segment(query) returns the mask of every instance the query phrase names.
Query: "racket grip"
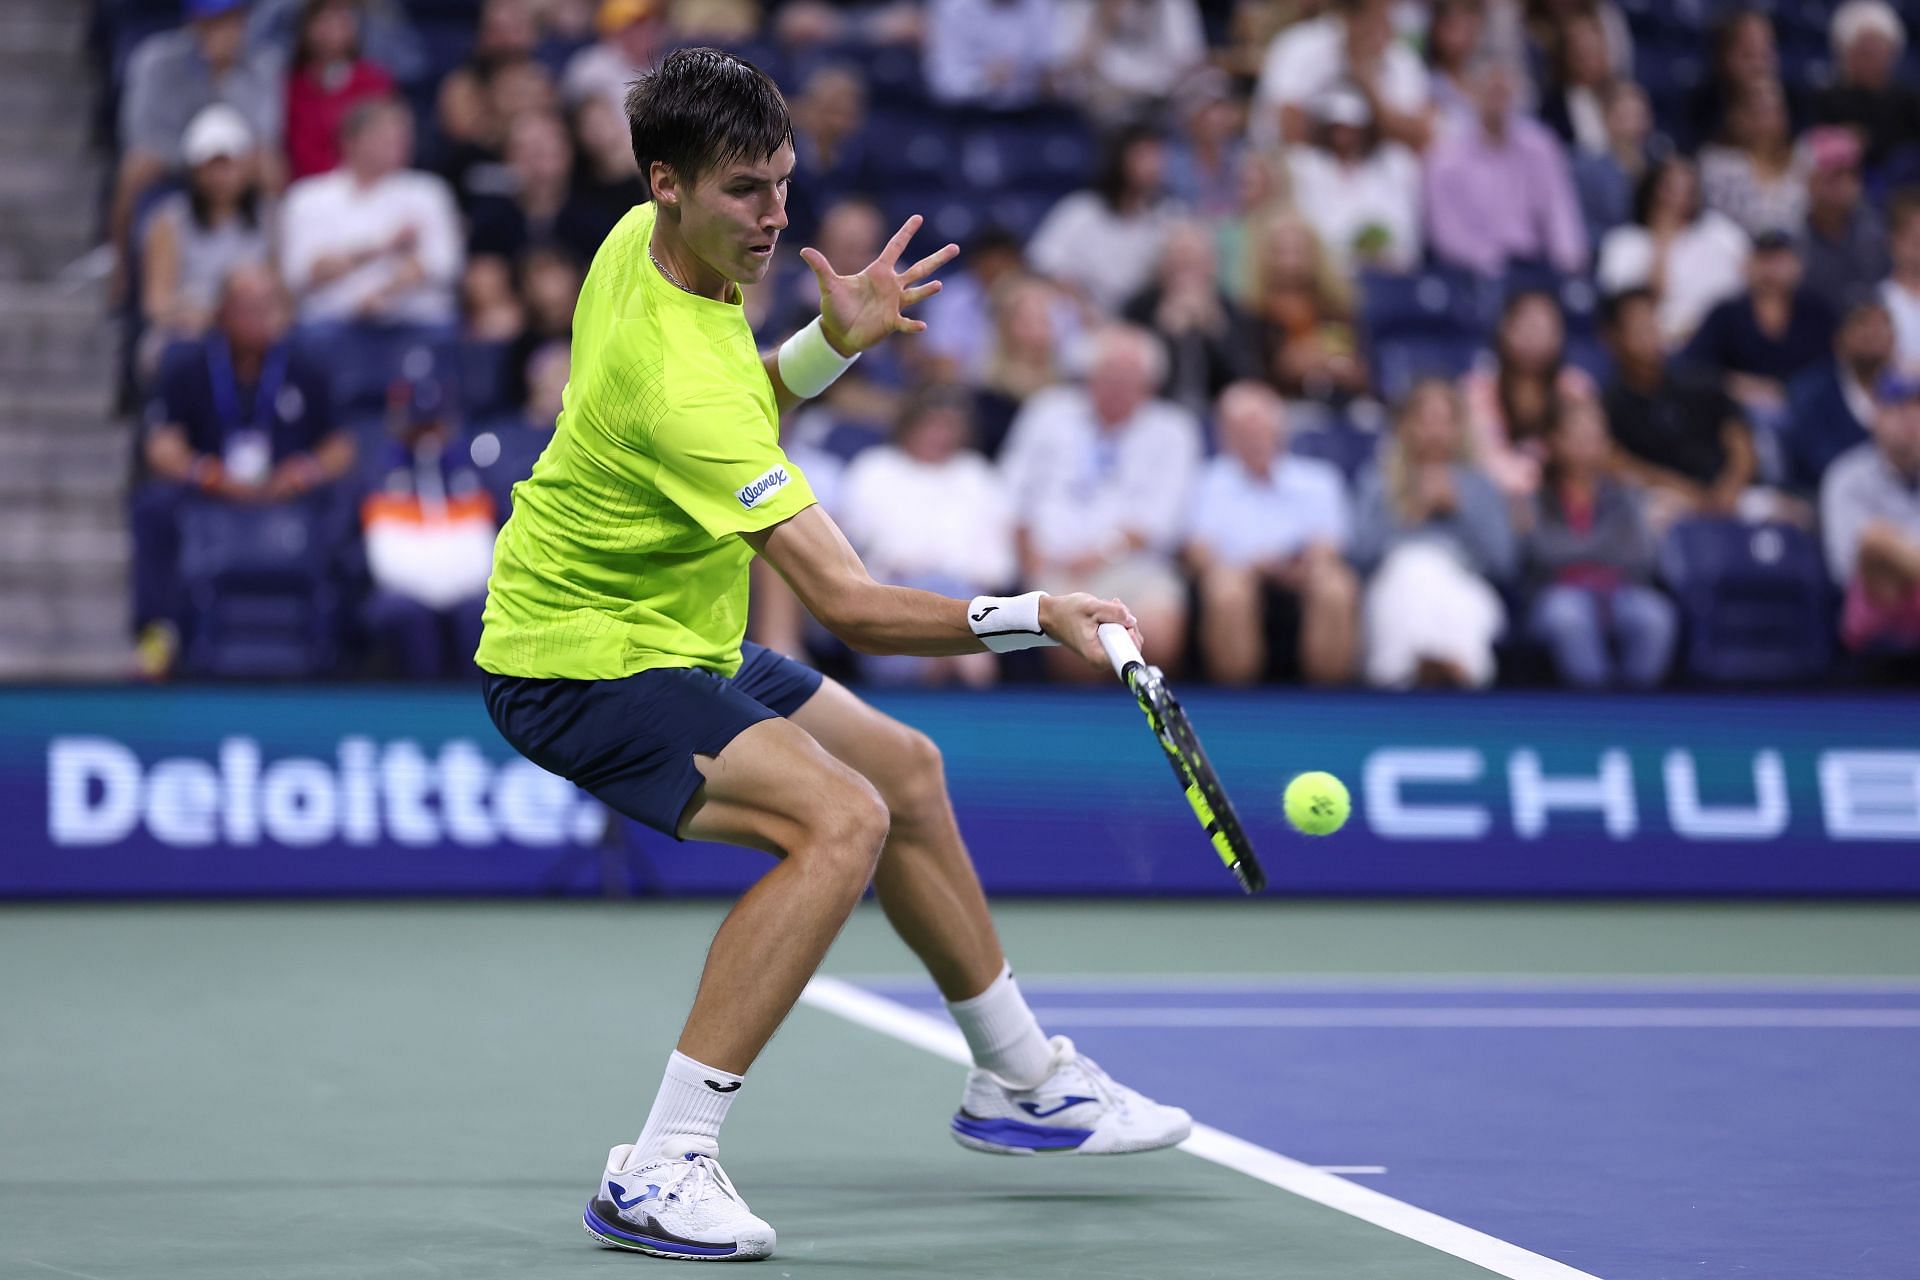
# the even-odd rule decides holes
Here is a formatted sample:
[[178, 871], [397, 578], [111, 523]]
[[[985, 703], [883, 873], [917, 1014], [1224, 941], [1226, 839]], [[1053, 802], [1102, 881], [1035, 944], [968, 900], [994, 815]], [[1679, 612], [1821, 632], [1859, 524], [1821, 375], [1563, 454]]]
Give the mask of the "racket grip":
[[1142, 655], [1125, 627], [1114, 622], [1098, 625], [1097, 636], [1111, 663], [1117, 676], [1124, 681], [1128, 666], [1136, 664], [1145, 665]]

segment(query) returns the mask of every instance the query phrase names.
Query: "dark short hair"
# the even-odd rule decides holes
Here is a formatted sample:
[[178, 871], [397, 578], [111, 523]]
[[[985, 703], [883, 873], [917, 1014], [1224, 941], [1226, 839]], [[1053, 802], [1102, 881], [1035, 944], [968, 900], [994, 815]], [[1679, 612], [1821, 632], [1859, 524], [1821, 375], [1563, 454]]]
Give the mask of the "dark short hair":
[[1887, 208], [1886, 226], [1890, 234], [1899, 234], [1909, 219], [1920, 216], [1920, 186], [1905, 186], [1895, 191], [1890, 198]]
[[793, 138], [787, 103], [772, 80], [750, 62], [718, 49], [699, 47], [673, 51], [658, 67], [631, 84], [625, 103], [634, 153], [642, 178], [651, 186], [650, 167], [653, 162], [667, 163], [682, 180], [691, 182], [704, 173], [741, 159], [763, 161]]
[[1654, 291], [1645, 285], [1623, 289], [1607, 296], [1601, 304], [1601, 320], [1603, 328], [1611, 333], [1617, 331], [1627, 308], [1641, 302], [1657, 308], [1658, 300]]

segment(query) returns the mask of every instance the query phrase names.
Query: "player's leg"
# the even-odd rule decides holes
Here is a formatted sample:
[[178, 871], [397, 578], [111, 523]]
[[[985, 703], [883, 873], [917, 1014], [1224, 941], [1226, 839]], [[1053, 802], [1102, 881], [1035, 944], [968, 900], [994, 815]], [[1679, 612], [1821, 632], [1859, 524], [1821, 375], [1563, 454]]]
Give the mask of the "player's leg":
[[1359, 589], [1356, 577], [1339, 553], [1327, 544], [1313, 544], [1302, 556], [1301, 621], [1299, 636], [1301, 674], [1308, 684], [1344, 684], [1353, 678], [1358, 649], [1357, 637]]
[[833, 681], [826, 681], [789, 716], [831, 752], [870, 780], [887, 804], [892, 821], [873, 881], [887, 918], [932, 974], [966, 1040], [975, 1063], [950, 1131], [965, 1146], [998, 1154], [1030, 1154], [1043, 1149], [1107, 1155], [1175, 1145], [1192, 1130], [1186, 1112], [1153, 1102], [1114, 1081], [1063, 1037], [1046, 1039], [1006, 963], [983, 891], [957, 827], [938, 749], [925, 735], [879, 712]]
[[736, 902], [713, 939], [693, 1007], [679, 1040], [679, 1052], [737, 1075], [744, 1073], [788, 1013], [869, 882], [888, 830], [888, 812], [874, 787], [793, 723], [774, 717], [745, 729], [717, 755], [694, 757], [703, 781], [680, 822], [680, 836], [763, 849], [781, 859]]

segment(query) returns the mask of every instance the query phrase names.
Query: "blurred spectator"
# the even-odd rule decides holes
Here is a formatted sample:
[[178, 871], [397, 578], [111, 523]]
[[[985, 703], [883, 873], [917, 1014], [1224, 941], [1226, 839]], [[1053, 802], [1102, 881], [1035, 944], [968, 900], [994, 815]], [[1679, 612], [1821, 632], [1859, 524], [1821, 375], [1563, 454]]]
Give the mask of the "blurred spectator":
[[1822, 126], [1809, 131], [1804, 141], [1809, 163], [1807, 218], [1800, 242], [1808, 284], [1836, 311], [1859, 290], [1885, 279], [1890, 267], [1885, 228], [1876, 210], [1862, 198], [1861, 147], [1854, 134], [1837, 126]]
[[1294, 205], [1311, 224], [1338, 271], [1350, 275], [1359, 267], [1398, 272], [1414, 269], [1421, 259], [1421, 173], [1418, 160], [1406, 147], [1382, 140], [1363, 94], [1341, 87], [1322, 95], [1309, 105], [1316, 125], [1309, 144], [1288, 148], [1287, 159]]
[[1515, 540], [1504, 500], [1474, 462], [1455, 390], [1444, 380], [1417, 382], [1395, 414], [1395, 430], [1378, 465], [1362, 474], [1357, 498], [1353, 561], [1368, 578], [1364, 599], [1365, 675], [1369, 683], [1386, 688], [1419, 685], [1484, 688], [1494, 676], [1493, 644], [1505, 627], [1505, 610], [1495, 586], [1512, 578], [1516, 560]]
[[1557, 299], [1547, 291], [1521, 290], [1508, 296], [1497, 329], [1492, 354], [1462, 379], [1462, 402], [1475, 452], [1490, 480], [1510, 499], [1528, 499], [1537, 491], [1547, 454], [1547, 436], [1563, 401], [1596, 399], [1597, 389], [1586, 372], [1566, 362], [1564, 319]]
[[449, 390], [433, 381], [399, 384], [389, 408], [394, 437], [376, 463], [374, 487], [361, 504], [362, 532], [372, 591], [362, 610], [378, 669], [409, 679], [433, 679], [472, 672], [499, 519], [495, 504], [469, 451], [454, 437]]
[[1896, 362], [1908, 371], [1920, 370], [1920, 188], [1910, 188], [1896, 194], [1888, 207], [1889, 245], [1893, 270], [1882, 286], [1882, 294], [1894, 326]]
[[[992, 297], [1001, 282], [1022, 272], [1022, 245], [1018, 238], [1002, 227], [990, 225], [969, 241], [959, 259], [942, 273], [943, 289], [923, 305], [922, 316], [929, 326], [916, 345], [929, 380], [979, 384], [993, 353], [994, 322]], [[1051, 373], [1039, 385], [1053, 381]]]
[[577, 106], [591, 97], [604, 101], [624, 118], [624, 100], [629, 85], [655, 64], [666, 51], [671, 28], [666, 0], [601, 0], [595, 19], [598, 41], [574, 54], [565, 66], [560, 83], [565, 102]]
[[1026, 400], [1063, 380], [1065, 339], [1061, 317], [1068, 307], [1052, 284], [1038, 278], [1015, 274], [999, 280], [990, 295], [994, 327], [978, 390], [979, 445], [989, 457], [999, 458], [1007, 435]]
[[1707, 79], [1695, 91], [1687, 124], [1689, 144], [1724, 137], [1729, 125], [1729, 116], [1741, 94], [1752, 88], [1769, 85], [1779, 87], [1782, 78], [1772, 17], [1759, 8], [1736, 8], [1722, 14], [1712, 34], [1712, 60]]
[[1789, 386], [1789, 423], [1784, 443], [1787, 480], [1796, 490], [1816, 490], [1826, 469], [1840, 454], [1867, 440], [1873, 417], [1872, 390], [1891, 367], [1894, 340], [1892, 324], [1879, 293], [1865, 290], [1851, 298], [1835, 338], [1832, 354], [1825, 362], [1801, 373]]
[[281, 134], [284, 89], [280, 60], [268, 51], [249, 53], [245, 46], [248, 0], [183, 0], [184, 26], [152, 35], [135, 47], [126, 68], [119, 117], [120, 160], [109, 219], [110, 238], [125, 269], [132, 219], [142, 194], [183, 159], [181, 148], [187, 126], [202, 109], [216, 102], [228, 104], [246, 120], [256, 144], [255, 155], [265, 189], [278, 192], [284, 180], [277, 156]]
[[1429, 80], [1429, 92], [1440, 132], [1471, 126], [1476, 113], [1468, 86], [1470, 69], [1481, 50], [1486, 11], [1484, 0], [1435, 0], [1428, 25], [1425, 44], [1425, 63]]
[[353, 437], [333, 420], [327, 371], [294, 350], [288, 339], [289, 305], [282, 287], [268, 266], [239, 266], [222, 282], [215, 325], [204, 338], [178, 344], [166, 353], [148, 411], [143, 450], [150, 482], [135, 493], [132, 510], [134, 622], [148, 674], [164, 674], [171, 666], [185, 623], [178, 576], [180, 507], [190, 499], [245, 503], [286, 502], [332, 486], [353, 466]]
[[803, 178], [790, 186], [787, 207], [789, 225], [785, 235], [797, 244], [809, 243], [818, 228], [822, 211], [832, 196], [868, 190], [869, 180], [866, 129], [866, 84], [856, 69], [844, 64], [827, 64], [810, 73], [791, 105], [796, 170]]
[[[996, 469], [970, 446], [970, 405], [963, 390], [931, 387], [906, 400], [891, 442], [870, 448], [857, 455], [844, 475], [836, 517], [871, 570], [883, 580], [964, 598], [1007, 589], [1015, 580], [1014, 512]], [[943, 683], [950, 679], [976, 687], [993, 683], [997, 676], [996, 658], [985, 652], [946, 658], [883, 657], [862, 659], [862, 669], [872, 677], [892, 682]]]
[[1499, 275], [1513, 262], [1544, 261], [1566, 275], [1584, 271], [1589, 249], [1565, 154], [1547, 128], [1515, 111], [1513, 72], [1498, 61], [1487, 57], [1476, 64], [1469, 85], [1477, 111], [1475, 124], [1437, 140], [1427, 162], [1425, 204], [1433, 252], [1441, 261], [1486, 275]]
[[1883, 0], [1848, 0], [1834, 10], [1830, 28], [1835, 81], [1815, 95], [1814, 113], [1819, 122], [1851, 126], [1864, 141], [1866, 166], [1877, 171], [1901, 149], [1920, 143], [1920, 88], [1896, 79], [1908, 35], [1897, 11]]
[[1191, 75], [1178, 94], [1178, 133], [1168, 147], [1167, 180], [1168, 190], [1197, 216], [1212, 220], [1230, 216], [1238, 202], [1247, 149], [1245, 103], [1234, 94], [1229, 78], [1216, 68], [1208, 68]]
[[486, 63], [486, 70], [472, 76], [472, 92], [442, 98], [440, 123], [443, 141], [435, 171], [446, 179], [464, 210], [477, 198], [492, 195], [512, 196], [516, 180], [505, 158], [511, 126], [524, 116], [555, 113], [559, 101], [546, 67], [529, 57]]
[[1230, 383], [1253, 375], [1255, 368], [1254, 337], [1248, 321], [1220, 291], [1213, 240], [1205, 225], [1195, 221], [1174, 224], [1164, 243], [1156, 280], [1129, 301], [1122, 312], [1124, 319], [1156, 333], [1164, 351], [1168, 377], [1158, 393], [1199, 416], [1205, 414], [1218, 393]]
[[452, 140], [463, 140], [486, 128], [488, 82], [499, 68], [533, 59], [539, 45], [538, 21], [531, 0], [485, 0], [480, 9], [474, 39], [465, 59], [440, 80], [436, 102], [436, 117], [442, 134]]
[[1118, 124], [1138, 119], [1170, 98], [1181, 79], [1203, 62], [1207, 49], [1196, 0], [1055, 0], [1056, 82], [1061, 92], [1098, 120]]
[[565, 340], [552, 340], [532, 350], [521, 367], [515, 371], [516, 379], [524, 388], [524, 397], [512, 415], [490, 419], [468, 444], [469, 458], [480, 470], [498, 512], [510, 511], [512, 487], [528, 476], [551, 439], [564, 404], [563, 394], [570, 375], [570, 349]]
[[[426, 54], [421, 39], [406, 11], [406, 0], [355, 0], [363, 56], [392, 75], [396, 81], [410, 85], [419, 82], [428, 70]], [[309, 0], [253, 0], [249, 14], [247, 40], [249, 49], [284, 53], [296, 47], [300, 24]]]
[[996, 110], [1020, 110], [1037, 105], [1045, 94], [1054, 52], [1055, 0], [928, 0], [923, 65], [928, 92], [937, 103], [954, 106], [980, 106]]
[[1233, 214], [1217, 223], [1216, 236], [1223, 289], [1245, 308], [1253, 296], [1262, 234], [1275, 216], [1294, 212], [1283, 157], [1279, 151], [1250, 150], [1241, 169]]
[[466, 338], [479, 343], [504, 343], [513, 341], [524, 333], [526, 322], [526, 310], [516, 289], [512, 268], [504, 259], [490, 255], [477, 258], [466, 265], [461, 282], [459, 311], [464, 323], [463, 332]]
[[501, 391], [507, 404], [518, 404], [530, 393], [525, 375], [536, 352], [557, 341], [563, 344], [570, 342], [573, 316], [584, 274], [577, 260], [563, 250], [550, 246], [531, 250], [518, 261], [518, 294], [524, 303], [524, 326], [508, 347], [506, 355], [506, 384]]
[[391, 95], [395, 83], [387, 71], [361, 54], [361, 0], [303, 0], [287, 78], [285, 121], [288, 178], [294, 180], [330, 171], [340, 163], [340, 132], [347, 112], [359, 101]]
[[1572, 155], [1606, 153], [1610, 148], [1610, 134], [1606, 119], [1606, 98], [1614, 79], [1605, 33], [1597, 12], [1575, 12], [1567, 15], [1559, 25], [1556, 43], [1551, 51], [1552, 71], [1548, 90], [1541, 105], [1541, 117]]
[[1604, 393], [1606, 416], [1618, 448], [1615, 460], [1619, 473], [1649, 489], [1656, 526], [1663, 528], [1683, 514], [1733, 515], [1755, 472], [1755, 454], [1748, 427], [1735, 403], [1714, 380], [1669, 369], [1659, 341], [1653, 296], [1645, 290], [1631, 290], [1608, 301], [1606, 323], [1607, 339], [1615, 361], [1616, 377]]
[[1711, 307], [1741, 289], [1750, 243], [1745, 233], [1727, 217], [1702, 205], [1697, 172], [1685, 156], [1667, 155], [1645, 173], [1635, 194], [1633, 222], [1613, 229], [1601, 243], [1596, 270], [1597, 283], [1604, 296], [1645, 288], [1657, 298], [1658, 335], [1672, 349], [1683, 345]]
[[532, 247], [557, 246], [580, 262], [591, 262], [605, 231], [599, 208], [572, 193], [574, 157], [571, 139], [559, 115], [535, 112], [512, 121], [507, 137], [506, 162], [514, 184], [510, 195], [478, 196], [471, 205], [468, 249], [474, 259], [490, 256], [512, 263]]
[[1582, 688], [1599, 688], [1618, 683], [1635, 689], [1659, 684], [1669, 667], [1678, 628], [1674, 604], [1649, 585], [1654, 563], [1654, 539], [1636, 493], [1609, 474], [1611, 445], [1603, 412], [1592, 399], [1563, 401], [1548, 433], [1548, 460], [1526, 541], [1525, 556], [1534, 591], [1529, 611], [1529, 633], [1549, 648], [1562, 681]]
[[282, 266], [304, 321], [362, 321], [440, 325], [454, 320], [453, 291], [461, 269], [462, 249], [458, 216], [446, 185], [434, 175], [408, 169], [412, 145], [412, 113], [396, 100], [375, 100], [356, 105], [343, 126], [343, 164], [331, 173], [302, 180], [288, 190], [282, 226]]
[[1274, 40], [1261, 70], [1250, 127], [1255, 145], [1304, 142], [1312, 128], [1306, 106], [1326, 91], [1344, 83], [1353, 83], [1368, 100], [1371, 113], [1383, 136], [1419, 151], [1433, 135], [1428, 77], [1420, 58], [1395, 37], [1391, 0], [1337, 0], [1329, 14], [1290, 26]]
[[1787, 381], [1825, 358], [1831, 349], [1836, 320], [1824, 301], [1803, 284], [1803, 267], [1791, 238], [1775, 230], [1759, 237], [1749, 260], [1747, 293], [1718, 304], [1708, 315], [1679, 358], [1720, 379], [1723, 387], [1757, 425], [1776, 430], [1784, 427]]
[[1319, 16], [1328, 6], [1327, 0], [1232, 0], [1228, 24], [1228, 44], [1213, 50], [1214, 61], [1232, 74], [1238, 84], [1250, 85], [1257, 80], [1272, 43], [1287, 27]]
[[1833, 581], [1847, 585], [1841, 637], [1854, 651], [1920, 651], [1920, 378], [1889, 373], [1876, 386], [1872, 438], [1839, 457], [1828, 470], [1821, 489], [1825, 552]]
[[140, 370], [150, 375], [167, 343], [201, 336], [211, 323], [222, 284], [237, 266], [268, 261], [268, 205], [260, 189], [252, 135], [242, 115], [224, 103], [214, 103], [195, 116], [182, 143], [188, 178], [185, 189], [161, 198], [145, 221], [141, 244], [141, 308], [147, 328], [141, 339]]
[[[1160, 348], [1151, 335], [1131, 326], [1114, 325], [1095, 334], [1085, 386], [1055, 386], [1032, 397], [1018, 415], [1000, 460], [1015, 514], [1021, 572], [1026, 585], [1056, 592], [1082, 590], [1127, 602], [1139, 620], [1149, 661], [1175, 669], [1185, 640], [1186, 587], [1172, 560], [1202, 452], [1200, 427], [1189, 413], [1152, 395], [1164, 377]], [[1083, 682], [1098, 675], [1067, 652], [1048, 650], [1054, 675]]]
[[[1590, 15], [1598, 19], [1604, 38], [1611, 74], [1618, 78], [1631, 78], [1634, 73], [1634, 48], [1632, 31], [1619, 5], [1607, 0], [1524, 0], [1526, 40], [1536, 50], [1553, 50], [1560, 43], [1562, 27], [1575, 19]], [[1491, 10], [1496, 14], [1501, 6], [1495, 2]], [[1517, 60], [1509, 54], [1509, 63]]]
[[1308, 223], [1296, 213], [1272, 214], [1254, 246], [1249, 313], [1254, 321], [1263, 376], [1290, 398], [1345, 400], [1366, 393], [1369, 378], [1354, 329], [1351, 292], [1344, 277], [1334, 268]]
[[1699, 159], [1700, 180], [1707, 206], [1727, 215], [1752, 237], [1770, 231], [1795, 233], [1803, 226], [1807, 205], [1807, 155], [1795, 147], [1788, 119], [1784, 94], [1778, 82], [1759, 80], [1736, 89], [1727, 106], [1721, 142], [1701, 148]]
[[1119, 132], [1109, 143], [1093, 188], [1065, 196], [1050, 210], [1028, 243], [1028, 261], [1034, 269], [1065, 286], [1105, 313], [1111, 314], [1148, 282], [1178, 208], [1164, 193], [1165, 146], [1156, 129], [1134, 125]]
[[577, 160], [573, 186], [580, 198], [595, 211], [601, 240], [632, 208], [650, 199], [650, 192], [634, 157], [626, 117], [597, 95], [576, 104], [572, 112], [573, 135]]
[[1632, 218], [1634, 192], [1646, 172], [1653, 119], [1645, 91], [1632, 80], [1612, 80], [1602, 98], [1607, 141], [1604, 151], [1577, 153], [1572, 160], [1572, 174], [1591, 246], [1601, 245], [1607, 233]]
[[1357, 654], [1357, 584], [1341, 555], [1351, 535], [1351, 518], [1343, 475], [1328, 462], [1288, 454], [1285, 404], [1269, 386], [1239, 381], [1221, 393], [1216, 415], [1221, 451], [1205, 465], [1192, 507], [1184, 553], [1196, 576], [1200, 610], [1198, 641], [1208, 677], [1219, 683], [1243, 685], [1257, 681], [1270, 666], [1269, 651], [1279, 647], [1270, 627], [1280, 624], [1297, 632], [1298, 670], [1309, 684], [1338, 684], [1351, 679]]

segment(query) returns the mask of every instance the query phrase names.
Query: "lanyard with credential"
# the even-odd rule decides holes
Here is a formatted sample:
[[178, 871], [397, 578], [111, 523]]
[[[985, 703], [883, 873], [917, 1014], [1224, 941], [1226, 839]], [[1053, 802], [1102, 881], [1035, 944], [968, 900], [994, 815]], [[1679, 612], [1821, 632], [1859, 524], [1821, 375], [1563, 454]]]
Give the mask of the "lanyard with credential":
[[283, 343], [269, 350], [263, 362], [253, 401], [251, 414], [243, 421], [239, 408], [239, 389], [231, 358], [230, 348], [225, 336], [215, 334], [207, 342], [207, 361], [214, 411], [219, 422], [223, 447], [237, 431], [248, 429], [257, 432], [267, 441], [271, 440], [270, 415], [276, 405], [288, 362], [288, 346]]

